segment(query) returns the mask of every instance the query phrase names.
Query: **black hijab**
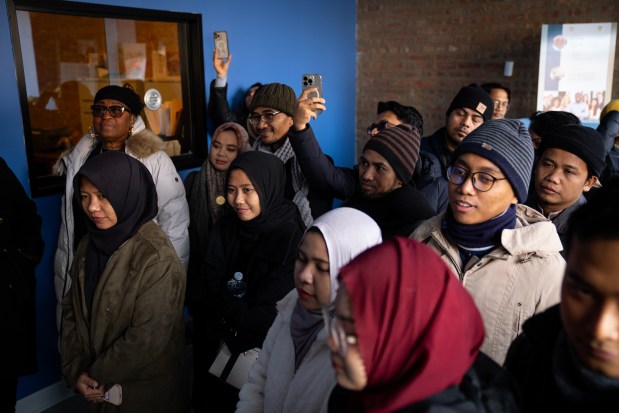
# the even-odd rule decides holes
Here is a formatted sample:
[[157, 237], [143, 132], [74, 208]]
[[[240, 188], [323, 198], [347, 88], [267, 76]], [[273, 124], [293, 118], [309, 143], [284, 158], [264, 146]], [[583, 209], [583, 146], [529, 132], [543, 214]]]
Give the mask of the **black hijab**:
[[244, 171], [252, 183], [258, 194], [261, 208], [261, 214], [250, 221], [239, 221], [242, 236], [250, 238], [290, 222], [296, 222], [304, 232], [305, 227], [298, 209], [295, 204], [284, 198], [286, 176], [284, 163], [278, 158], [272, 154], [258, 151], [249, 151], [239, 155], [231, 164], [228, 174], [237, 168]]
[[96, 226], [84, 212], [83, 216], [87, 231], [90, 235], [90, 243], [86, 254], [85, 281], [86, 300], [89, 311], [92, 306], [92, 301], [98, 281], [110, 257], [123, 243], [134, 235], [142, 225], [156, 217], [158, 211], [156, 187], [149, 171], [142, 163], [123, 152], [115, 151], [106, 151], [97, 156], [86, 161], [75, 176], [73, 181], [74, 193], [77, 203], [81, 206], [80, 186], [82, 177], [87, 178], [109, 201], [117, 215], [117, 224], [107, 230], [100, 230]]

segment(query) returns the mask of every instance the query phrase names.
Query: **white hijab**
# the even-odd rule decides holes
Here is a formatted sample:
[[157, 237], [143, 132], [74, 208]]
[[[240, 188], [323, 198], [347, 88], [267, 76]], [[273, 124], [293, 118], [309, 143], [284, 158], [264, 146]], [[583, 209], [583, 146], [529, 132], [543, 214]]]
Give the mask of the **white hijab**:
[[373, 246], [380, 244], [382, 240], [381, 231], [378, 225], [371, 217], [357, 209], [346, 207], [340, 207], [329, 211], [319, 217], [311, 225], [318, 228], [325, 240], [329, 257], [331, 288], [330, 301], [335, 300], [338, 284], [337, 277], [341, 268], [362, 252]]

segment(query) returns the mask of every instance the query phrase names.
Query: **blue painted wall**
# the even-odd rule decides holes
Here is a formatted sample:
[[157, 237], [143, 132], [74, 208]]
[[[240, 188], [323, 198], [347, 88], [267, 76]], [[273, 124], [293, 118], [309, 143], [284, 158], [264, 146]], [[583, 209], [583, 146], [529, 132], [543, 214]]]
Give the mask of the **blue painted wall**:
[[[310, 3], [267, 0], [257, 2], [249, 0], [223, 1], [200, 0], [110, 0], [106, 1], [88, 1], [92, 3], [195, 13], [202, 14], [204, 40], [205, 74], [208, 95], [208, 84], [215, 75], [212, 66], [212, 31], [227, 30], [233, 59], [229, 73], [229, 97], [236, 96], [256, 81], [267, 83], [276, 81], [288, 84], [299, 94], [302, 73], [321, 73], [323, 77], [323, 93], [327, 101], [328, 110], [312, 123], [323, 149], [333, 157], [336, 164], [351, 166], [354, 162], [355, 104], [356, 61], [355, 24], [356, 15], [355, 0], [315, 0]], [[55, 302], [52, 265], [59, 225], [60, 194], [35, 199], [43, 221], [43, 231], [46, 244], [45, 255], [37, 270], [39, 357], [40, 370], [38, 374], [24, 377], [20, 380], [18, 399], [48, 386], [60, 380], [59, 359], [57, 352], [57, 336], [54, 317]], [[3, 7], [0, 12], [0, 122], [2, 129], [0, 140], [0, 152], [29, 192], [27, 163], [12, 46], [9, 31], [5, 0], [0, 0]], [[183, 177], [187, 171], [180, 171]]]

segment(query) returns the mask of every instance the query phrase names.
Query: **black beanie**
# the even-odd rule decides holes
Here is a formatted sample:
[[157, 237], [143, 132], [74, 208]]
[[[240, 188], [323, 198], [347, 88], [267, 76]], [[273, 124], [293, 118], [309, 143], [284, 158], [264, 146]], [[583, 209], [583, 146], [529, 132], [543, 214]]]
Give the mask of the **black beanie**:
[[105, 99], [117, 100], [117, 101], [121, 102], [128, 107], [132, 114], [139, 115], [142, 110], [143, 106], [141, 99], [131, 88], [114, 85], [110, 85], [99, 89], [94, 98], [93, 103], [95, 104], [99, 101]]
[[418, 130], [412, 126], [407, 124], [401, 124], [394, 127], [385, 129], [370, 138], [362, 150], [370, 149], [375, 151], [385, 158], [389, 163], [399, 178], [405, 184], [411, 180], [419, 156], [420, 140], [420, 135]]
[[256, 91], [251, 101], [250, 107], [250, 111], [254, 111], [255, 108], [260, 107], [268, 107], [283, 112], [290, 116], [294, 116], [294, 110], [296, 102], [296, 96], [294, 91], [290, 86], [279, 83], [271, 83], [262, 86]]
[[491, 119], [494, 109], [494, 103], [489, 94], [476, 84], [472, 84], [462, 88], [453, 99], [446, 113], [448, 117], [454, 109], [463, 108], [468, 108], [476, 111], [482, 115], [485, 122]]
[[599, 177], [605, 167], [605, 151], [603, 137], [595, 129], [580, 125], [564, 125], [543, 136], [538, 152], [542, 153], [549, 148], [555, 148], [567, 151], [579, 157], [587, 164], [590, 174]]

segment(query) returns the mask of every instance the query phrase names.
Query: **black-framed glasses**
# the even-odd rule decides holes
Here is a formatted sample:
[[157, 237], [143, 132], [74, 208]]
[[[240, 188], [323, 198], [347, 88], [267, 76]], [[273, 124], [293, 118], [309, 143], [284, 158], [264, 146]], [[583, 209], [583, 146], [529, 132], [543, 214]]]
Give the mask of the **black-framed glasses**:
[[106, 111], [109, 112], [110, 116], [116, 118], [121, 117], [125, 111], [129, 111], [129, 109], [121, 105], [113, 105], [109, 106], [99, 105], [92, 105], [91, 108], [93, 116], [98, 117], [103, 117]]
[[349, 346], [356, 345], [358, 341], [356, 334], [349, 334], [345, 332], [338, 321], [339, 316], [335, 315], [331, 316], [331, 312], [328, 307], [322, 307], [322, 313], [325, 326], [330, 337], [337, 348], [338, 354], [343, 358], [345, 358], [347, 354]]
[[376, 123], [372, 123], [367, 129], [367, 135], [371, 135], [373, 130], [376, 129], [378, 133], [379, 132], [383, 130], [391, 127], [396, 126], [387, 120], [382, 120]]
[[447, 177], [448, 181], [456, 185], [461, 185], [468, 179], [469, 175], [471, 176], [472, 184], [475, 189], [481, 192], [486, 192], [491, 189], [496, 181], [507, 180], [507, 178], [497, 178], [485, 172], [478, 172], [472, 173], [461, 167], [452, 165], [447, 168]]
[[493, 101], [495, 108], [500, 109], [508, 110], [509, 108], [509, 102], [505, 101], [503, 101], [493, 100]]
[[248, 119], [250, 123], [254, 126], [257, 126], [261, 120], [266, 123], [271, 123], [276, 115], [282, 112], [280, 111], [273, 111], [271, 112], [264, 112], [261, 114], [257, 113], [253, 113], [249, 115]]

